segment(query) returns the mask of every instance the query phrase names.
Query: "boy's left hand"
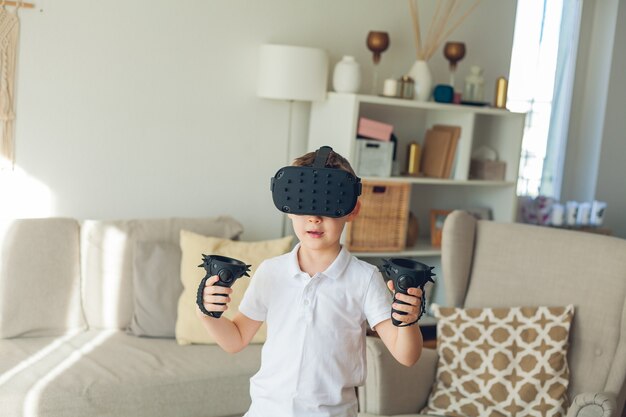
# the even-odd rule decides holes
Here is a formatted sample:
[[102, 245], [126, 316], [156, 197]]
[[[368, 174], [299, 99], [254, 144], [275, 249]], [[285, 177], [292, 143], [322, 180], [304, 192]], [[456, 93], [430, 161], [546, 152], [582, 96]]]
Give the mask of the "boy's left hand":
[[[395, 292], [393, 281], [389, 280], [387, 283], [388, 288], [394, 293], [395, 298], [392, 308], [398, 311], [400, 311], [408, 313], [404, 315], [393, 312], [392, 317], [397, 320], [407, 324], [414, 323], [418, 318], [421, 310], [422, 294], [422, 290], [419, 288], [408, 288], [408, 294], [404, 294], [399, 292]], [[408, 304], [401, 304], [395, 301], [396, 300], [402, 301]]]

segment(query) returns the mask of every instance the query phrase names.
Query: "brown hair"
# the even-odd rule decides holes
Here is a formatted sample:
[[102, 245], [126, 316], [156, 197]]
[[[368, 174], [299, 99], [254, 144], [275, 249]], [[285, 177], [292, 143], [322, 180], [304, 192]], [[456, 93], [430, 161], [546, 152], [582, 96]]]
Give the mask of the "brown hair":
[[[326, 162], [326, 167], [331, 168], [337, 168], [346, 171], [355, 176], [356, 175], [348, 160], [339, 154], [333, 151], [331, 151]], [[314, 161], [316, 156], [316, 152], [310, 152], [297, 158], [293, 161], [292, 166], [296, 166], [309, 167], [313, 166]]]

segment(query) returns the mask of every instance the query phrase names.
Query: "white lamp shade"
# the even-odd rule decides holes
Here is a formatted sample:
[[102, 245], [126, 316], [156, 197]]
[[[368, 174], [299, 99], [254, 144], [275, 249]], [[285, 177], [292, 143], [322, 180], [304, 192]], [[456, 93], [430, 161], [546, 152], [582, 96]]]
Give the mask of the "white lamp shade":
[[328, 57], [326, 51], [322, 49], [297, 46], [267, 44], [260, 47], [259, 75], [257, 89], [257, 95], [263, 98], [305, 101], [317, 101], [325, 99], [328, 73]]

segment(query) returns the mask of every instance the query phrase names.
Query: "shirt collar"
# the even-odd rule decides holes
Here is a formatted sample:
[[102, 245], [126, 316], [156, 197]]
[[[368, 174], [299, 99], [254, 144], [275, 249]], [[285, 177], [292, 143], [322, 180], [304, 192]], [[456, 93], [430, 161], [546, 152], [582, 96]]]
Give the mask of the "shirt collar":
[[[343, 244], [341, 250], [335, 259], [327, 269], [322, 272], [323, 275], [334, 279], [339, 278], [349, 264], [352, 256]], [[287, 270], [289, 276], [295, 276], [299, 274], [305, 274], [299, 266], [297, 254], [301, 244], [299, 242], [292, 250], [288, 256], [289, 260]]]

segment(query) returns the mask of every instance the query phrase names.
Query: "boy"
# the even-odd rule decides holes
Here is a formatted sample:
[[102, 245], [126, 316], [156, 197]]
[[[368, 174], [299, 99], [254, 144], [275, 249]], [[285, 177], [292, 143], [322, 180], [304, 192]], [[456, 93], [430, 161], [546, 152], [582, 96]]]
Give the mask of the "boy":
[[[232, 321], [224, 317], [217, 319], [198, 313], [207, 330], [225, 351], [235, 353], [246, 347], [263, 322], [267, 320], [268, 334], [262, 352], [262, 363], [259, 372], [250, 379], [252, 404], [245, 417], [316, 416], [357, 416], [355, 387], [363, 384], [365, 379], [365, 320], [375, 330], [395, 358], [405, 366], [412, 366], [420, 356], [423, 342], [419, 326], [409, 326], [417, 321], [420, 310], [422, 291], [418, 288], [409, 288], [409, 295], [396, 294], [396, 298], [408, 304], [394, 304], [393, 308], [407, 315], [392, 314], [404, 327], [394, 327], [390, 318], [391, 296], [379, 271], [373, 266], [352, 256], [339, 242], [345, 224], [359, 215], [360, 203], [357, 199], [350, 212], [340, 217], [329, 217], [316, 214], [288, 214], [299, 242], [290, 253], [265, 261], [259, 265], [236, 315]], [[347, 160], [326, 147], [296, 159], [293, 166], [320, 167], [316, 158], [321, 159], [325, 166], [350, 173], [349, 178], [359, 181]], [[228, 306], [215, 303], [229, 303], [231, 289], [212, 285], [219, 279], [215, 276], [207, 280], [202, 302], [208, 311], [224, 311]], [[389, 280], [388, 289], [393, 291], [393, 283]]]

